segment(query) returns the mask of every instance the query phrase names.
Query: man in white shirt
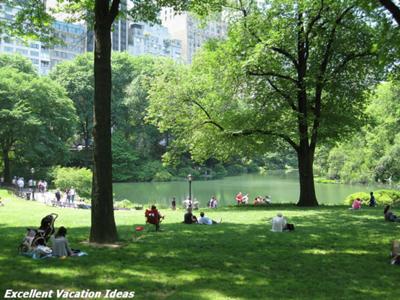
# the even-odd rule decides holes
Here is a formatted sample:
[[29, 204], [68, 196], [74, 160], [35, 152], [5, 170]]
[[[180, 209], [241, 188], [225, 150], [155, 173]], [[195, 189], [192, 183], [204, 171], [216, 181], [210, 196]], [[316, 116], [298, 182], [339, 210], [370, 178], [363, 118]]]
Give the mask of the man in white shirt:
[[221, 223], [221, 219], [217, 222], [209, 218], [204, 215], [204, 212], [201, 212], [200, 214], [200, 218], [196, 221], [198, 221], [198, 224], [211, 225]]
[[273, 217], [272, 222], [272, 227], [271, 231], [276, 232], [281, 232], [286, 228], [286, 224], [287, 224], [286, 220], [283, 216], [282, 213], [278, 213], [277, 216]]

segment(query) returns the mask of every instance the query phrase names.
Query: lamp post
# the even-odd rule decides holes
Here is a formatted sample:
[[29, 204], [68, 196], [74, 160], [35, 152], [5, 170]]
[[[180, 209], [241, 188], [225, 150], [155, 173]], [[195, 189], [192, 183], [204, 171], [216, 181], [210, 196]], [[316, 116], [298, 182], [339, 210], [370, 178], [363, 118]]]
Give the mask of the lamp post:
[[191, 190], [192, 176], [190, 173], [187, 177], [189, 185], [189, 198], [190, 204], [192, 199], [191, 197], [191, 193], [192, 195]]
[[32, 190], [32, 200], [35, 200], [35, 186], [36, 184], [34, 178], [35, 169], [33, 167], [30, 169], [32, 176], [32, 180], [31, 178], [32, 184], [31, 186]]

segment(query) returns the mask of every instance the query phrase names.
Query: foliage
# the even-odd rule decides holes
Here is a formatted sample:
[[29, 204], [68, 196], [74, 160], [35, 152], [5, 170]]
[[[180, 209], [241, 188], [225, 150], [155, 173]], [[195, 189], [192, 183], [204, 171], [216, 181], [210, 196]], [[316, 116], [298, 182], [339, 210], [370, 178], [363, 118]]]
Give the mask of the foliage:
[[74, 187], [79, 196], [86, 198], [91, 198], [92, 182], [92, 173], [89, 169], [81, 168], [56, 167], [53, 172], [54, 176], [54, 182], [55, 186], [61, 190], [66, 190], [72, 187]]
[[73, 134], [76, 122], [75, 112], [72, 101], [67, 97], [64, 89], [56, 83], [45, 77], [40, 77], [32, 72], [32, 66], [27, 60], [19, 57], [0, 56], [0, 63], [4, 65], [0, 69], [0, 121], [2, 125], [0, 129], [0, 144], [4, 166], [5, 179], [9, 183], [10, 153], [14, 156], [17, 163], [21, 165], [28, 165], [32, 167], [41, 166], [43, 167], [66, 162], [68, 150], [68, 140]]
[[152, 85], [150, 94], [149, 120], [162, 131], [171, 131], [175, 138], [168, 151], [190, 151], [195, 160], [202, 161], [212, 156], [225, 160], [231, 155], [248, 156], [273, 151], [285, 143], [293, 148], [297, 154], [301, 185], [299, 205], [317, 205], [312, 179], [312, 164], [317, 143], [331, 143], [349, 136], [365, 123], [365, 92], [381, 77], [387, 46], [380, 38], [387, 33], [385, 20], [372, 24], [370, 16], [354, 8], [355, 1], [277, 1], [266, 1], [265, 9], [240, 1], [235, 8], [228, 39], [220, 43], [213, 41], [196, 58], [192, 67], [176, 65], [166, 65]]
[[[374, 191], [374, 195], [376, 200], [377, 205], [384, 205], [391, 204], [389, 205], [400, 203], [400, 191], [396, 190], [390, 190], [384, 189], [386, 190], [378, 190]], [[346, 197], [344, 203], [347, 204], [351, 205], [355, 199], [360, 198], [362, 201], [363, 205], [368, 205], [370, 197], [369, 193], [363, 192], [357, 192], [359, 193], [354, 193]]]
[[112, 150], [113, 158], [113, 181], [126, 181], [133, 180], [135, 175], [137, 171], [138, 162], [139, 158], [135, 151], [131, 145], [127, 140], [120, 132], [113, 133], [112, 140], [113, 146]]
[[[369, 123], [363, 127], [359, 133], [354, 135], [351, 139], [337, 144], [330, 149], [326, 147], [323, 154], [326, 158], [322, 161], [317, 159], [317, 165], [320, 170], [320, 174], [332, 179], [339, 179], [344, 182], [384, 182], [388, 183], [400, 181], [400, 163], [399, 159], [400, 149], [400, 136], [398, 133], [398, 127], [400, 124], [400, 107], [398, 102], [398, 98], [400, 94], [400, 84], [395, 80], [382, 83], [369, 96], [369, 104], [366, 109]], [[317, 157], [321, 157], [321, 153], [317, 153]]]
[[173, 180], [173, 175], [169, 172], [166, 170], [160, 170], [162, 171], [158, 171], [154, 176], [152, 180], [154, 181], [165, 182]]

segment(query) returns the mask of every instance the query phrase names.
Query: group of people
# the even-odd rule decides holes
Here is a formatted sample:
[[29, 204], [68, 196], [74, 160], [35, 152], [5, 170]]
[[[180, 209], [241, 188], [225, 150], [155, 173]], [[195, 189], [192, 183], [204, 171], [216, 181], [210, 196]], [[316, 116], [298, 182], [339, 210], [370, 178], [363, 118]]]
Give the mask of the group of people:
[[[357, 198], [353, 201], [352, 206], [350, 209], [354, 210], [358, 210], [361, 209], [362, 205], [362, 200], [359, 198]], [[375, 196], [374, 196], [373, 192], [370, 192], [369, 208], [370, 207], [376, 207], [377, 203], [376, 202]]]
[[[260, 196], [256, 196], [254, 199], [254, 203], [253, 201], [254, 206], [260, 205], [271, 204], [271, 197], [267, 195], [267, 196], [264, 197]], [[238, 206], [239, 205], [248, 204], [249, 200], [249, 196], [248, 194], [244, 194], [241, 192], [240, 192], [235, 196], [235, 200]]]
[[217, 208], [218, 206], [218, 202], [215, 196], [212, 196], [210, 200], [208, 202], [207, 207], [210, 208]]
[[197, 224], [210, 225], [217, 224], [222, 222], [222, 219], [221, 219], [217, 221], [213, 220], [205, 215], [204, 211], [200, 213], [200, 217], [198, 219], [194, 214], [193, 216], [192, 210], [190, 207], [185, 214], [183, 223], [186, 224]]

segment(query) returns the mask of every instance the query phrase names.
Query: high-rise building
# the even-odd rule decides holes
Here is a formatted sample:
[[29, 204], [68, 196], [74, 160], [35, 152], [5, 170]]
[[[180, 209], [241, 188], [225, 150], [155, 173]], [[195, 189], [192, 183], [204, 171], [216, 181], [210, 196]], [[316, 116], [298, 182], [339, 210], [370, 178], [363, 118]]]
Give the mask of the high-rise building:
[[135, 55], [151, 54], [152, 55], [169, 57], [176, 60], [181, 60], [181, 44], [180, 40], [172, 39], [171, 38], [167, 28], [159, 25], [150, 25], [142, 22], [138, 23], [133, 22], [129, 24], [128, 37], [128, 53]]
[[212, 20], [204, 24], [195, 17], [190, 14], [191, 13], [186, 12], [178, 14], [171, 8], [163, 8], [160, 15], [161, 20], [163, 25], [167, 27], [172, 38], [180, 40], [182, 44], [182, 58], [188, 63], [192, 62], [195, 52], [208, 40], [212, 38], [222, 39], [226, 37], [227, 33], [227, 23], [221, 18], [217, 20]]
[[[80, 25], [65, 23], [66, 22], [56, 21], [53, 25], [55, 30], [55, 34], [63, 43], [49, 47], [38, 41], [29, 41], [27, 42], [17, 38], [8, 36], [3, 34], [0, 40], [0, 53], [5, 53], [9, 54], [18, 53], [31, 60], [34, 66], [40, 75], [47, 75], [51, 68], [61, 61], [73, 59], [78, 54], [84, 53], [85, 37], [86, 30], [84, 26]], [[12, 20], [15, 16], [19, 8], [8, 6], [4, 4], [0, 4], [0, 18], [4, 18]]]
[[[113, 25], [111, 36], [112, 50], [115, 51], [127, 51], [128, 45], [128, 22], [125, 18], [120, 18], [115, 21]], [[90, 52], [94, 51], [94, 33], [92, 30], [88, 30], [87, 35], [86, 50]], [[120, 0], [120, 11], [127, 11], [127, 0]]]

